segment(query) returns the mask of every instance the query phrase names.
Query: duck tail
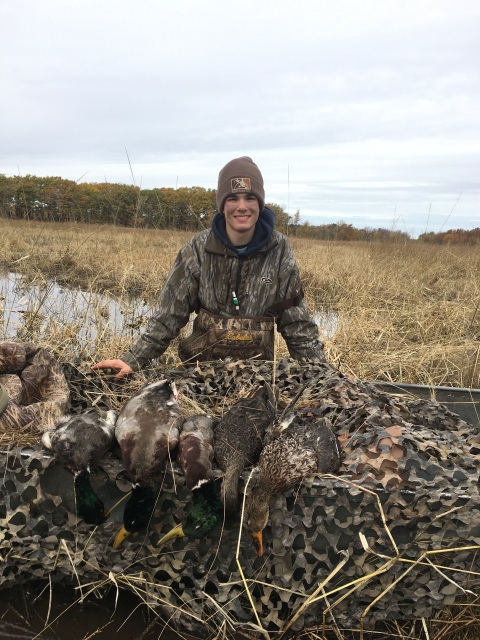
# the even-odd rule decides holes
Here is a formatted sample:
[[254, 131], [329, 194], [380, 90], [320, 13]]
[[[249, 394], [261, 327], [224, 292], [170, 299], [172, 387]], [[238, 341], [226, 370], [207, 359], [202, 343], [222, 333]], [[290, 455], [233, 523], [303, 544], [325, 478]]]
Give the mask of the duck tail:
[[230, 460], [224, 475], [221, 491], [221, 499], [224, 507], [225, 517], [225, 521], [228, 527], [232, 525], [238, 510], [238, 481], [244, 467], [243, 458], [239, 460]]

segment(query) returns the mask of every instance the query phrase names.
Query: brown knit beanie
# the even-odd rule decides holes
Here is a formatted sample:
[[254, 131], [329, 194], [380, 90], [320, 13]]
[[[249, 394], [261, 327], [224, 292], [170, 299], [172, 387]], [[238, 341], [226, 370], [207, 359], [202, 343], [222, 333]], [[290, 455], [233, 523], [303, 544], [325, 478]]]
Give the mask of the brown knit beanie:
[[245, 156], [231, 160], [223, 167], [219, 174], [217, 194], [216, 198], [218, 209], [222, 214], [226, 198], [232, 194], [241, 193], [250, 193], [256, 197], [259, 203], [260, 211], [263, 210], [265, 203], [265, 195], [262, 175], [258, 167], [250, 157]]

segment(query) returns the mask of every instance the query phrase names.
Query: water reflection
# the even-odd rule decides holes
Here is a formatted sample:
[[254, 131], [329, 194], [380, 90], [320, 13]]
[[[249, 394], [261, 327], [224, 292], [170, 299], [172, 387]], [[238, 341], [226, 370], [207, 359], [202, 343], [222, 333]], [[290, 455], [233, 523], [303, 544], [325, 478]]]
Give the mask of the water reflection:
[[338, 327], [338, 316], [335, 312], [320, 310], [318, 310], [313, 312], [313, 319], [319, 328], [321, 338], [325, 339], [329, 339], [333, 337]]
[[9, 273], [0, 278], [0, 340], [31, 337], [33, 333], [40, 339], [46, 339], [54, 333], [60, 338], [73, 340], [81, 347], [92, 346], [101, 339], [136, 334], [154, 310], [143, 299], [122, 300], [109, 295], [64, 288], [51, 281], [36, 280], [28, 283], [23, 276], [13, 273]]
[[[37, 279], [32, 282], [26, 280], [24, 276], [12, 272], [0, 277], [0, 340], [19, 339], [58, 345], [58, 349], [67, 352], [70, 357], [95, 353], [100, 345], [115, 341], [123, 337], [137, 337], [156, 308], [141, 298], [125, 300], [110, 295], [65, 288], [52, 281]], [[319, 327], [322, 338], [331, 338], [335, 333], [338, 323], [338, 316], [334, 313], [318, 310], [313, 313], [313, 318]], [[192, 314], [190, 321], [184, 331], [185, 336], [190, 332], [194, 314]]]

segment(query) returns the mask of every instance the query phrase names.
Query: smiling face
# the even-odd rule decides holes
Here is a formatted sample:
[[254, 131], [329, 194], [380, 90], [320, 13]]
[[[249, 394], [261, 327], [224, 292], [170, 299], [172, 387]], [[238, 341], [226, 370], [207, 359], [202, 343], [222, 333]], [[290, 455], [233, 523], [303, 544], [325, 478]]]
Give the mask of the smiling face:
[[225, 218], [227, 235], [234, 246], [247, 244], [252, 240], [260, 212], [259, 204], [257, 199], [254, 195], [242, 193], [243, 194], [233, 194], [227, 197], [224, 206], [224, 212]]

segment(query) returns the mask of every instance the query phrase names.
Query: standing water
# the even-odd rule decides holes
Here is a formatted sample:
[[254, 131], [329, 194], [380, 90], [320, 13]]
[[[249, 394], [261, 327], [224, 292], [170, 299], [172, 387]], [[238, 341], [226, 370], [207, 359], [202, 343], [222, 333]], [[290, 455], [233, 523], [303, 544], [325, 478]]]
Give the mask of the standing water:
[[164, 640], [180, 640], [180, 636], [170, 628], [134, 594], [120, 589], [118, 595], [114, 586], [100, 598], [100, 594], [92, 594], [81, 603], [77, 590], [43, 581], [37, 581], [25, 585], [1, 591], [0, 604], [0, 638], [22, 640], [86, 640], [94, 637], [100, 640], [154, 640], [160, 637]]
[[[53, 281], [37, 280], [28, 283], [20, 274], [10, 273], [0, 278], [0, 340], [27, 340], [55, 346], [55, 351], [61, 351], [68, 358], [75, 359], [81, 357], [86, 359], [97, 352], [99, 347], [123, 338], [136, 338], [155, 309], [155, 305], [148, 304], [143, 298], [133, 298], [125, 300], [106, 293], [102, 294], [61, 287]], [[332, 338], [339, 322], [335, 313], [322, 310], [313, 310], [313, 319], [318, 324], [322, 338]], [[185, 333], [190, 333], [188, 324]], [[193, 313], [189, 324], [191, 328]]]
[[64, 288], [54, 282], [36, 279], [30, 283], [22, 276], [12, 272], [0, 278], [0, 340], [26, 340], [53, 345], [71, 358], [95, 353], [99, 345], [121, 338], [136, 335], [154, 310], [141, 297], [125, 301], [106, 293], [102, 294]]

